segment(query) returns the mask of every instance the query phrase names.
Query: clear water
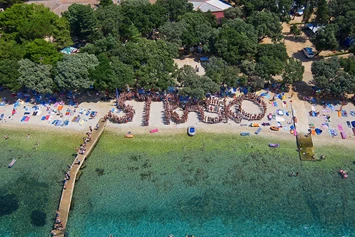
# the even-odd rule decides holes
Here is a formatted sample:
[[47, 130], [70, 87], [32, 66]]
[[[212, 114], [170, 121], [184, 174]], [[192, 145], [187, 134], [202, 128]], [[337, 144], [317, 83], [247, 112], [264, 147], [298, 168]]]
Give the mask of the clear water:
[[[54, 219], [56, 210], [60, 196], [61, 186], [66, 166], [72, 162], [71, 154], [74, 149], [72, 148], [75, 141], [80, 142], [80, 135], [49, 134], [45, 132], [24, 131], [11, 131], [2, 129], [0, 143], [0, 236], [10, 237], [14, 236], [19, 237], [36, 236], [49, 236]], [[13, 158], [18, 160], [10, 170], [7, 166]], [[6, 140], [2, 139], [3, 134], [9, 134], [10, 139]], [[35, 145], [37, 141], [40, 141], [40, 145]], [[32, 134], [27, 138], [28, 132]]]
[[[293, 143], [281, 143], [281, 149], [269, 149], [265, 140], [260, 139], [207, 135], [191, 139], [184, 136], [150, 137], [143, 137], [130, 140], [106, 133], [87, 162], [87, 167], [76, 187], [74, 197], [74, 207], [70, 215], [68, 228], [69, 236], [117, 236], [163, 237], [172, 234], [176, 237], [190, 234], [197, 237], [222, 236], [355, 236], [355, 191], [354, 186], [355, 178], [351, 176], [345, 181], [337, 173], [338, 167], [346, 167], [351, 174], [353, 167], [351, 153], [342, 153], [332, 148], [321, 151], [330, 156], [325, 162], [300, 162]], [[299, 172], [298, 177], [290, 177], [291, 172]]]

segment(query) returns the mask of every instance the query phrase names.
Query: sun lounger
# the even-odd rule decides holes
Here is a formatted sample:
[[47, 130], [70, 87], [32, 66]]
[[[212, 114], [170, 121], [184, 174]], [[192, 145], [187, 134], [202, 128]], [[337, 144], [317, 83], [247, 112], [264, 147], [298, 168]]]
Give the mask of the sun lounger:
[[346, 139], [346, 132], [343, 131], [339, 134], [341, 134], [342, 139]]

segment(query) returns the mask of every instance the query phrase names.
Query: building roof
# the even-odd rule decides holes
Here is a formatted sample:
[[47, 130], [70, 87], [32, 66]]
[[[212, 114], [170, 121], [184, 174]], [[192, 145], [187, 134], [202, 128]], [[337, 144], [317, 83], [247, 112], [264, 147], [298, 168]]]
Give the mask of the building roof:
[[231, 6], [219, 0], [189, 0], [189, 2], [193, 4], [194, 8], [194, 10], [200, 10], [203, 12], [209, 12], [207, 11], [216, 12], [223, 11], [226, 9], [230, 8]]

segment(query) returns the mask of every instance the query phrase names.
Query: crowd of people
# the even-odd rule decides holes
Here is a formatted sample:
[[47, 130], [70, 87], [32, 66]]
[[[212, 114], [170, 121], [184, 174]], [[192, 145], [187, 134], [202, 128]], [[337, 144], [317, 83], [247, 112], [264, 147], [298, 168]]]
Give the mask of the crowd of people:
[[152, 100], [152, 97], [146, 97], [146, 100], [144, 105], [143, 118], [143, 126], [149, 126], [150, 109], [151, 104]]
[[[117, 108], [122, 110], [125, 114], [121, 117], [110, 111], [104, 118], [116, 123], [124, 123], [131, 122], [135, 113], [132, 106], [126, 105], [124, 101], [131, 99], [136, 99], [139, 101], [145, 101], [143, 117], [143, 126], [149, 126], [150, 108], [152, 101], [163, 101], [164, 105], [164, 124], [169, 125], [172, 121], [178, 124], [185, 123], [188, 118], [189, 112], [196, 112], [199, 116], [199, 120], [204, 123], [212, 123], [228, 122], [228, 118], [239, 124], [244, 118], [249, 121], [260, 120], [265, 116], [267, 110], [267, 106], [260, 96], [253, 94], [242, 95], [227, 103], [227, 98], [220, 99], [222, 98], [212, 96], [206, 99], [201, 103], [198, 101], [185, 101], [181, 102], [179, 96], [176, 94], [169, 94], [164, 95], [156, 93], [148, 94], [140, 94], [136, 92], [123, 92], [119, 97], [117, 101]], [[242, 107], [243, 100], [247, 100], [251, 101], [259, 106], [261, 113], [247, 113]], [[183, 114], [181, 115], [176, 111], [178, 108], [182, 108]], [[211, 116], [205, 115], [205, 112], [216, 114], [216, 116]]]
[[117, 99], [116, 104], [117, 109], [123, 110], [122, 111], [126, 114], [122, 116], [118, 116], [116, 115], [111, 111], [109, 111], [107, 115], [104, 116], [104, 120], [106, 121], [107, 119], [112, 122], [115, 123], [124, 123], [131, 122], [133, 119], [135, 112], [135, 111], [133, 108], [133, 106], [127, 105], [126, 105], [125, 101], [133, 98], [134, 96], [135, 95], [131, 92], [126, 92], [122, 93], [120, 95]]

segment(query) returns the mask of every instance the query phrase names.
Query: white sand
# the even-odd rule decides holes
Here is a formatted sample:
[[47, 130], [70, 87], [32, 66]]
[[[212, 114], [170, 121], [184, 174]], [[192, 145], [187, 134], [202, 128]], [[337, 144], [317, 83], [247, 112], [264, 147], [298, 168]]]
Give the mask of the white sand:
[[[292, 117], [290, 100], [292, 99], [292, 105], [297, 117], [299, 121], [297, 125], [298, 131], [307, 132], [309, 123], [314, 123], [315, 127], [323, 129], [323, 134], [312, 136], [316, 144], [337, 144], [351, 145], [353, 139], [352, 130], [346, 125], [346, 121], [350, 121], [355, 120], [350, 114], [351, 110], [355, 111], [355, 105], [349, 104], [342, 108], [348, 112], [348, 117], [339, 117], [336, 110], [340, 108], [340, 105], [335, 106], [336, 111], [332, 111], [324, 112], [322, 106], [314, 106], [315, 110], [320, 112], [321, 115], [328, 114], [331, 116], [330, 128], [335, 129], [339, 135], [333, 138], [329, 134], [328, 129], [320, 128], [325, 119], [321, 116], [317, 117], [310, 117], [308, 113], [313, 107], [309, 103], [298, 100], [296, 94], [291, 98], [289, 94], [285, 98], [286, 104], [283, 104], [281, 100], [277, 98], [278, 107], [274, 107], [267, 99], [268, 109], [267, 113], [274, 113], [279, 109], [290, 112], [290, 116], [278, 116], [284, 121], [280, 123], [285, 127], [276, 132], [272, 131], [267, 127], [264, 126], [259, 136], [268, 136], [270, 139], [275, 138], [296, 139], [289, 133], [289, 123]], [[113, 102], [99, 102], [95, 103], [81, 103], [73, 116], [67, 116], [65, 115], [61, 118], [53, 113], [49, 121], [41, 121], [42, 116], [47, 115], [46, 108], [42, 107], [40, 115], [34, 116], [27, 122], [19, 122], [24, 115], [24, 106], [34, 106], [28, 103], [25, 103], [19, 106], [16, 114], [11, 117], [12, 104], [0, 107], [0, 114], [5, 113], [6, 122], [0, 121], [0, 127], [28, 129], [32, 128], [58, 131], [62, 130], [69, 131], [87, 131], [89, 126], [94, 127], [99, 119], [110, 110], [115, 107]], [[187, 122], [183, 124], [176, 124], [172, 122], [169, 126], [163, 123], [163, 102], [152, 102], [150, 114], [150, 125], [146, 127], [142, 126], [144, 102], [128, 101], [126, 103], [133, 106], [136, 112], [133, 121], [126, 124], [117, 124], [109, 123], [107, 128], [122, 135], [129, 131], [138, 134], [148, 134], [150, 129], [159, 128], [159, 134], [179, 132], [186, 132], [186, 128], [192, 125], [196, 127], [197, 131], [202, 131], [214, 133], [234, 133], [238, 136], [240, 132], [250, 132], [253, 137], [257, 128], [253, 128], [248, 126], [241, 126], [241, 124], [250, 124], [250, 122], [245, 120], [238, 124], [230, 120], [228, 123], [208, 124], [200, 122], [196, 113], [190, 113]], [[87, 120], [82, 126], [77, 123], [72, 122], [73, 117], [78, 115], [81, 108], [86, 110], [91, 109], [98, 112], [97, 118], [91, 119], [87, 116], [81, 115]], [[243, 109], [251, 113], [259, 113], [260, 109], [250, 101], [243, 101]], [[68, 126], [55, 126], [50, 123], [57, 119], [63, 120], [67, 119], [70, 121]], [[337, 124], [341, 124], [348, 137], [346, 140], [341, 139]], [[275, 119], [268, 121], [265, 116], [261, 121], [256, 121], [252, 123], [268, 122], [272, 125], [278, 125]], [[67, 108], [74, 109], [74, 107], [65, 105], [62, 111], [65, 114]], [[182, 115], [182, 109], [177, 109], [178, 113]], [[217, 114], [209, 113], [213, 118]], [[117, 115], [123, 116], [122, 111]], [[274, 96], [271, 92], [271, 98]], [[51, 108], [55, 108], [52, 104]]]

